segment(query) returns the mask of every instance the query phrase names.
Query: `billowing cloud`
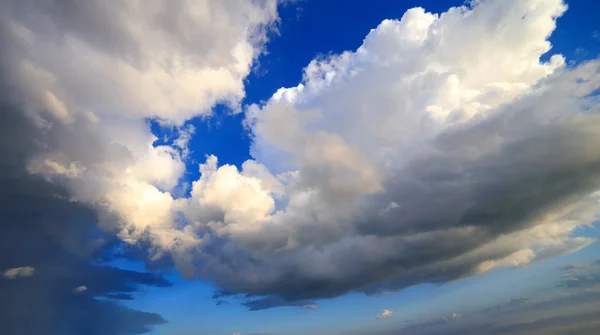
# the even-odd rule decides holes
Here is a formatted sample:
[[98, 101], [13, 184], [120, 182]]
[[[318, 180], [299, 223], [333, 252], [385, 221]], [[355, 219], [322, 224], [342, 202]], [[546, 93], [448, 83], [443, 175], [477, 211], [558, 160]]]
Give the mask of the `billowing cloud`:
[[199, 167], [203, 175], [195, 184], [190, 198], [176, 201], [198, 234], [205, 236], [197, 256], [201, 268], [191, 266], [181, 257], [180, 268], [202, 279], [206, 273], [226, 291], [264, 297], [262, 305], [253, 297], [252, 306], [288, 305], [302, 300], [335, 297], [355, 290], [373, 294], [396, 290], [420, 283], [443, 283], [501, 267], [520, 267], [539, 260], [579, 250], [594, 241], [589, 238], [571, 237], [578, 227], [593, 222], [599, 209], [600, 124], [596, 91], [600, 86], [598, 59], [569, 69], [561, 55], [544, 55], [552, 49], [548, 39], [566, 8], [562, 1], [507, 1], [487, 0], [433, 15], [420, 8], [408, 10], [400, 20], [386, 20], [370, 32], [358, 50], [316, 59], [305, 68], [303, 82], [296, 87], [280, 89], [266, 104], [248, 106], [245, 123], [253, 135], [252, 159], [239, 169], [228, 165], [219, 166], [214, 156]]
[[385, 309], [384, 308], [376, 317], [376, 319], [381, 320], [385, 318], [391, 317], [393, 313], [393, 311]]
[[131, 118], [154, 117], [180, 122], [199, 114], [208, 114], [216, 103], [225, 103], [235, 108], [244, 94], [243, 80], [249, 74], [253, 60], [261, 50], [267, 28], [277, 17], [277, 4], [275, 0], [256, 1], [237, 0], [228, 2], [179, 0], [174, 3], [169, 1], [134, 1], [116, 6], [100, 1], [90, 1], [83, 4], [59, 1], [11, 1], [3, 2], [3, 27], [11, 40], [12, 50], [3, 54], [12, 58], [14, 84], [28, 93], [32, 103], [62, 122], [72, 122], [86, 114], [92, 119], [126, 115]]
[[3, 277], [7, 279], [16, 279], [21, 278], [28, 277], [32, 276], [35, 272], [35, 270], [33, 267], [25, 266], [26, 267], [21, 267], [13, 268], [6, 270], [2, 273]]
[[[279, 89], [267, 103], [247, 107], [245, 123], [253, 139], [251, 159], [239, 167], [219, 163], [216, 156], [207, 156], [188, 198], [173, 196], [186, 169], [187, 143], [194, 130], [183, 127], [173, 145], [157, 145], [145, 118], [159, 118], [164, 125], [180, 127], [190, 116], [210, 114], [210, 107], [220, 102], [236, 108], [243, 95], [243, 80], [265, 40], [265, 31], [277, 18], [275, 1], [210, 1], [201, 3], [131, 2], [117, 12], [98, 1], [78, 7], [46, 6], [33, 0], [2, 5], [3, 44], [13, 46], [2, 52], [1, 74], [14, 94], [6, 98], [27, 116], [39, 140], [32, 150], [22, 154], [28, 174], [66, 191], [64, 197], [93, 212], [100, 227], [131, 246], [146, 247], [148, 263], [173, 264], [187, 277], [210, 281], [230, 294], [247, 294], [250, 309], [314, 304], [314, 300], [360, 291], [372, 294], [397, 290], [421, 283], [443, 283], [498, 268], [519, 266], [583, 248], [594, 240], [570, 236], [579, 226], [591, 223], [600, 211], [600, 122], [597, 90], [600, 86], [600, 60], [594, 60], [569, 69], [561, 55], [543, 56], [552, 49], [548, 39], [566, 8], [562, 0], [482, 0], [435, 15], [420, 8], [408, 10], [400, 20], [385, 20], [368, 34], [359, 49], [316, 59], [307, 66], [299, 86]], [[35, 21], [27, 13], [39, 13]]]
[[[0, 198], [4, 200], [0, 210], [0, 265], [4, 277], [15, 277], [34, 272], [21, 268], [25, 264], [35, 270], [35, 274], [25, 279], [0, 281], [1, 334], [93, 334], [112, 335], [145, 333], [166, 321], [160, 315], [131, 309], [120, 304], [119, 300], [131, 300], [143, 286], [167, 287], [172, 285], [160, 275], [114, 268], [102, 262], [116, 258], [115, 249], [139, 252], [158, 258], [164, 252], [181, 244], [196, 245], [200, 239], [178, 230], [171, 216], [174, 200], [172, 195], [186, 169], [187, 145], [195, 130], [184, 121], [196, 116], [209, 116], [214, 104], [223, 103], [236, 110], [244, 94], [244, 80], [257, 56], [262, 52], [267, 31], [277, 19], [277, 1], [131, 1], [117, 6], [101, 1], [8, 1], [0, 2], [0, 99]], [[174, 127], [178, 134], [172, 145], [155, 146], [148, 119], [155, 119], [165, 127]], [[138, 250], [149, 244], [151, 250]]]

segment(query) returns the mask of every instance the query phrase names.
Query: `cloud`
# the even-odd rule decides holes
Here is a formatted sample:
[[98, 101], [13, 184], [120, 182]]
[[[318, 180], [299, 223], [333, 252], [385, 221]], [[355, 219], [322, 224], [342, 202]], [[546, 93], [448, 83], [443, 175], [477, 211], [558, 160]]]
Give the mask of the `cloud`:
[[[453, 313], [443, 317], [437, 317], [414, 321], [405, 321], [404, 326], [376, 333], [382, 335], [386, 334], [431, 335], [442, 333], [452, 335], [457, 334], [526, 335], [549, 334], [594, 334], [598, 327], [597, 317], [600, 312], [600, 289], [598, 279], [591, 280], [598, 271], [598, 262], [587, 262], [570, 264], [559, 267], [564, 276], [558, 277], [559, 285], [547, 287], [541, 287], [534, 296], [512, 298], [502, 302], [479, 309], [465, 307], [469, 310], [466, 314]], [[585, 278], [580, 285], [571, 285], [578, 276]]]
[[200, 168], [202, 174], [188, 199], [178, 199], [185, 216], [202, 236], [210, 236], [196, 256], [201, 267], [179, 266], [191, 276], [206, 279], [209, 272], [213, 281], [226, 291], [253, 294], [251, 308], [272, 307], [274, 301], [286, 306], [300, 301], [334, 297], [358, 290], [370, 294], [398, 290], [421, 283], [444, 283], [502, 267], [518, 267], [583, 248], [593, 242], [592, 238], [571, 237], [579, 226], [592, 223], [600, 209], [598, 200], [600, 152], [600, 118], [594, 113], [599, 107], [595, 92], [600, 86], [599, 63], [597, 59], [569, 69], [561, 55], [549, 55], [547, 62], [539, 59], [551, 49], [548, 39], [566, 8], [562, 1], [473, 1], [472, 6], [453, 8], [439, 15], [417, 8], [407, 11], [401, 20], [385, 20], [368, 34], [359, 50], [315, 59], [304, 69], [304, 80], [296, 87], [279, 89], [267, 103], [247, 107], [245, 123], [253, 136], [252, 157], [240, 170], [227, 164], [220, 166], [216, 157], [209, 157]]
[[3, 277], [7, 279], [15, 279], [29, 277], [33, 276], [36, 270], [32, 267], [26, 266], [25, 267], [21, 267], [13, 268], [7, 270], [3, 272]]
[[560, 287], [575, 289], [596, 289], [600, 288], [600, 262], [588, 262], [586, 263], [578, 263], [570, 264], [561, 268], [564, 272], [558, 285]]
[[316, 305], [305, 305], [301, 307], [304, 309], [309, 310], [318, 310], [318, 306]]
[[[224, 2], [160, 1], [149, 4], [135, 2], [120, 6], [110, 6], [99, 0], [76, 6], [35, 0], [26, 2], [10, 1], [1, 4], [2, 45], [11, 45], [2, 54], [2, 86], [10, 89], [5, 99], [18, 106], [38, 128], [34, 130], [45, 144], [29, 154], [26, 164], [28, 171], [67, 189], [72, 200], [91, 205], [98, 214], [99, 226], [133, 245], [147, 237], [162, 250], [181, 244], [196, 246], [202, 240], [185, 232], [178, 232], [172, 216], [175, 204], [173, 197], [186, 170], [185, 161], [190, 153], [188, 145], [195, 128], [183, 123], [196, 116], [209, 116], [215, 104], [224, 104], [236, 111], [244, 94], [244, 80], [257, 56], [263, 52], [268, 33], [277, 21], [277, 0]], [[177, 136], [170, 145], [154, 145], [155, 139], [147, 120], [152, 118], [165, 127], [175, 127]], [[161, 258], [161, 250], [152, 259]]]
[[79, 286], [74, 289], [74, 292], [77, 293], [82, 293], [88, 290], [88, 288], [84, 285], [80, 286]]
[[531, 335], [538, 334], [572, 334], [591, 335], [597, 333], [598, 326], [597, 321], [600, 315], [600, 311], [584, 313], [574, 315], [562, 316], [542, 317], [536, 320], [527, 322], [517, 323], [495, 329], [491, 334], [510, 334], [514, 333]]
[[391, 317], [393, 313], [393, 311], [385, 309], [384, 308], [376, 317], [376, 319], [380, 320], [386, 318]]
[[[454, 313], [441, 317], [437, 317], [415, 321], [406, 321], [403, 326], [374, 333], [382, 335], [402, 333], [408, 335], [433, 335], [441, 333], [451, 335], [478, 334], [503, 335], [574, 334], [595, 334], [592, 330], [597, 329], [597, 318], [600, 308], [598, 301], [599, 291], [589, 292], [580, 291], [573, 293], [564, 294], [564, 292], [548, 289], [544, 293], [530, 298], [514, 298], [502, 303], [478, 310], [472, 310], [467, 314]], [[368, 332], [355, 332], [359, 334], [374, 334], [372, 330]]]
[[513, 307], [528, 303], [531, 301], [531, 297], [518, 297], [516, 298], [512, 298], [505, 302], [503, 302], [495, 306], [487, 308], [483, 310], [484, 313], [488, 313], [495, 312], [506, 309], [509, 309]]
[[[239, 167], [220, 163], [211, 155], [199, 167], [201, 175], [187, 197], [174, 197], [186, 169], [187, 144], [193, 132], [183, 122], [196, 115], [208, 115], [213, 104], [224, 103], [235, 109], [243, 97], [243, 81], [266, 39], [266, 32], [277, 19], [277, 2], [209, 1], [214, 16], [198, 17], [203, 5], [184, 1], [169, 7], [165, 1], [139, 8], [134, 1], [118, 11], [98, 0], [80, 7], [62, 6], [45, 7], [41, 2], [8, 2], [0, 6], [3, 46], [0, 74], [9, 94], [1, 101], [16, 106], [29, 131], [17, 132], [3, 151], [20, 157], [20, 173], [33, 184], [56, 190], [71, 210], [62, 212], [72, 223], [81, 214], [132, 249], [138, 248], [150, 267], [175, 266], [185, 277], [209, 281], [230, 294], [248, 294], [248, 309], [312, 305], [316, 299], [329, 298], [356, 291], [374, 294], [398, 290], [422, 283], [444, 283], [501, 267], [514, 267], [578, 250], [593, 242], [592, 238], [570, 237], [579, 226], [593, 222], [600, 209], [596, 191], [600, 189], [600, 121], [596, 91], [600, 86], [600, 61], [594, 60], [569, 69], [559, 54], [540, 60], [551, 48], [548, 38], [567, 7], [561, 0], [483, 0], [435, 15], [420, 8], [408, 10], [400, 20], [385, 20], [370, 32], [359, 49], [316, 59], [305, 67], [302, 84], [277, 91], [266, 103], [247, 107], [245, 124], [252, 136], [251, 159]], [[181, 130], [174, 145], [157, 145], [146, 119], [153, 118]], [[80, 277], [69, 289], [83, 282], [97, 294], [115, 293]], [[73, 241], [61, 237], [85, 251], [81, 236], [73, 232]], [[35, 138], [26, 149], [17, 145], [30, 137]], [[133, 274], [119, 273], [120, 283]], [[35, 12], [45, 20], [29, 20]]]
[[[16, 205], [0, 213], [4, 219], [2, 249], [7, 254], [23, 253], [13, 261], [0, 260], [2, 268], [20, 266], [15, 261], [28, 259], [43, 275], [36, 281], [40, 296], [29, 296], [18, 304], [33, 304], [44, 310], [50, 296], [56, 301], [56, 316], [48, 315], [38, 323], [45, 333], [143, 333], [152, 326], [166, 322], [158, 315], [122, 308], [115, 300], [131, 299], [141, 285], [170, 286], [162, 277], [87, 264], [112, 252], [117, 246], [157, 263], [173, 249], [196, 248], [202, 240], [187, 229], [179, 232], [173, 218], [176, 192], [186, 169], [184, 162], [190, 153], [188, 144], [195, 130], [184, 122], [196, 116], [209, 116], [215, 104], [224, 104], [236, 111], [244, 94], [244, 80], [257, 56], [263, 52], [268, 32], [277, 21], [277, 1], [176, 1], [156, 1], [151, 4], [133, 2], [119, 6], [111, 6], [102, 1], [91, 1], [81, 5], [52, 1], [11, 1], [0, 3], [0, 42], [7, 47], [0, 52], [0, 76], [3, 144], [1, 148], [3, 197]], [[19, 307], [6, 322], [10, 335], [20, 329], [20, 334], [41, 333], [32, 326], [20, 324], [36, 313]], [[164, 127], [172, 127], [178, 135], [171, 145], [157, 146], [147, 119], [154, 119]], [[99, 325], [89, 312], [95, 308], [106, 313], [106, 322], [123, 314], [123, 322]], [[80, 320], [64, 321], [58, 319], [74, 313], [79, 305], [82, 310]], [[68, 298], [82, 281], [87, 284], [87, 293]], [[13, 305], [17, 295], [11, 295], [2, 301]], [[47, 263], [39, 265], [42, 254], [50, 257]], [[98, 297], [111, 298], [101, 302], [93, 299]]]
[[276, 296], [269, 297], [256, 299], [251, 299], [243, 303], [248, 309], [253, 311], [267, 309], [277, 307], [285, 307], [283, 306], [292, 307], [297, 307], [315, 309], [311, 307], [316, 307], [314, 301], [308, 300], [300, 300], [288, 301], [280, 297]]
[[[97, 298], [109, 298], [116, 294], [133, 294], [145, 286], [166, 287], [172, 285], [160, 275], [119, 269], [97, 263], [119, 243], [113, 236], [100, 232], [95, 225], [94, 212], [88, 207], [70, 200], [65, 189], [25, 170], [26, 158], [37, 149], [40, 138], [35, 125], [24, 115], [22, 110], [0, 99], [0, 172], [0, 196], [6, 204], [0, 208], [0, 269], [12, 269], [2, 274], [32, 274], [32, 276], [15, 280], [0, 280], [0, 301], [2, 333], [30, 335], [41, 334], [57, 335], [68, 334], [90, 334], [117, 335], [134, 333], [139, 334], [149, 331], [152, 327], [166, 322], [160, 315], [127, 308], [112, 301]], [[73, 289], [83, 283], [89, 286], [86, 294], [73, 294]]]
[[[219, 1], [198, 2], [183, 0], [174, 5], [167, 1], [160, 1], [150, 4], [134, 2], [117, 6], [108, 5], [101, 1], [90, 1], [83, 5], [73, 6], [69, 3], [34, 1], [23, 2], [9, 1], [4, 3], [3, 25], [13, 39], [11, 56], [19, 58], [13, 60], [16, 84], [21, 85], [47, 110], [62, 121], [73, 121], [79, 111], [85, 110], [100, 117], [97, 112], [123, 114], [136, 118], [148, 116], [180, 122], [199, 114], [209, 114], [212, 106], [219, 102], [235, 107], [244, 96], [243, 80], [249, 74], [252, 62], [260, 52], [269, 26], [277, 17], [277, 1], [271, 0], [259, 2], [237, 0], [226, 4]], [[33, 21], [32, 14], [39, 18]]]
[[448, 315], [436, 318], [423, 320], [415, 322], [411, 321], [405, 322], [405, 329], [413, 330], [444, 325], [450, 322], [460, 320], [463, 316], [459, 313], [454, 312]]

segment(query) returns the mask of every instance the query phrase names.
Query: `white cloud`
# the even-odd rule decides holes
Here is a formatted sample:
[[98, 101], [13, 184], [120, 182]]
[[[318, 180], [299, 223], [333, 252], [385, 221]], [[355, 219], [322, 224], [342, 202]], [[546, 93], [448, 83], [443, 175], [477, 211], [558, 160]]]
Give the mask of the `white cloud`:
[[35, 268], [28, 266], [24, 266], [26, 267], [21, 267], [13, 268], [6, 270], [2, 273], [3, 277], [7, 279], [15, 279], [29, 277], [33, 276], [35, 272]]
[[80, 286], [79, 286], [75, 288], [74, 287], [74, 292], [77, 293], [82, 293], [88, 290], [88, 288], [84, 285]]
[[386, 318], [391, 317], [393, 313], [393, 311], [385, 309], [384, 309], [375, 317], [379, 320]]
[[[178, 1], [176, 5], [169, 1], [134, 1], [115, 6], [94, 0], [72, 8], [36, 0], [27, 2], [13, 1], [3, 2], [0, 6], [3, 45], [1, 69], [8, 79], [7, 86], [12, 88], [10, 99], [18, 100], [23, 110], [38, 126], [43, 144], [29, 162], [27, 170], [69, 187], [74, 200], [89, 204], [98, 210], [101, 227], [117, 232], [126, 242], [136, 243], [139, 239], [149, 237], [162, 251], [181, 245], [196, 245], [202, 240], [190, 233], [177, 231], [171, 192], [176, 191], [185, 172], [185, 161], [191, 153], [188, 146], [195, 129], [183, 123], [193, 117], [210, 115], [215, 104], [221, 103], [237, 109], [244, 94], [244, 80], [256, 58], [263, 50], [267, 32], [277, 21], [277, 0], [253, 1]], [[145, 118], [156, 118], [164, 127], [176, 127], [178, 135], [171, 146], [158, 146]]]
[[66, 8], [64, 4], [51, 5], [41, 1], [20, 2], [11, 0], [3, 6], [4, 12], [11, 15], [3, 20], [13, 39], [13, 53], [20, 57], [14, 65], [19, 84], [25, 86], [40, 106], [47, 109], [55, 118], [63, 122], [71, 121], [84, 110], [104, 116], [124, 115], [134, 118], [158, 116], [178, 123], [198, 114], [208, 114], [215, 103], [223, 102], [235, 107], [244, 96], [243, 80], [249, 74], [252, 62], [261, 50], [265, 37], [265, 29], [277, 19], [276, 0], [257, 2], [238, 0], [225, 3], [221, 1], [182, 1], [173, 6], [169, 1], [134, 1], [114, 7], [101, 1], [92, 1], [76, 8]]

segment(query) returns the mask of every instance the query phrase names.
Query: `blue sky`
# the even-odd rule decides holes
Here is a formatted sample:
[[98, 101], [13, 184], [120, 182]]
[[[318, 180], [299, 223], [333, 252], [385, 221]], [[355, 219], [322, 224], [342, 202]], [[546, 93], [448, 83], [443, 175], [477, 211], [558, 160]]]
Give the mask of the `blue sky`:
[[[600, 4], [584, 0], [385, 1], [300, 0], [256, 2], [236, 0], [229, 3], [133, 5], [114, 7], [95, 0], [84, 6], [12, 2], [0, 6], [0, 24], [8, 32], [0, 37], [13, 51], [1, 51], [0, 81], [10, 94], [0, 96], [4, 131], [0, 153], [4, 158], [0, 218], [6, 223], [0, 230], [0, 273], [1, 310], [15, 310], [0, 317], [9, 334], [80, 334], [117, 335], [129, 333], [164, 335], [355, 334], [593, 334], [600, 304], [582, 298], [600, 296], [599, 236], [597, 229], [600, 151], [598, 144], [600, 26], [596, 18]], [[38, 329], [27, 320], [41, 314]]]

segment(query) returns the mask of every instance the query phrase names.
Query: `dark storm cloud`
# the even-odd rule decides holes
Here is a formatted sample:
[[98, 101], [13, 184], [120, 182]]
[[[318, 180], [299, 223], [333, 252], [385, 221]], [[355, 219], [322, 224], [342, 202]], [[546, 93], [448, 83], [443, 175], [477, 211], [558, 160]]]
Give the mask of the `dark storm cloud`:
[[[144, 285], [167, 287], [171, 284], [159, 275], [124, 270], [90, 263], [113, 246], [95, 226], [95, 213], [80, 204], [68, 200], [69, 195], [65, 190], [50, 183], [42, 178], [30, 175], [25, 168], [25, 159], [35, 152], [40, 144], [35, 126], [13, 105], [5, 98], [0, 101], [0, 270], [26, 266], [33, 267], [35, 271], [32, 276], [10, 280], [0, 277], [0, 333], [10, 335], [68, 335], [91, 334], [104, 335], [141, 334], [149, 331], [151, 327], [166, 322], [160, 315], [133, 310], [111, 301], [94, 299], [99, 298], [128, 299]], [[86, 285], [87, 291], [75, 293], [74, 288]]]

